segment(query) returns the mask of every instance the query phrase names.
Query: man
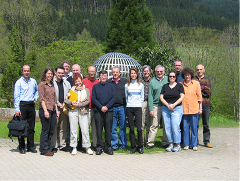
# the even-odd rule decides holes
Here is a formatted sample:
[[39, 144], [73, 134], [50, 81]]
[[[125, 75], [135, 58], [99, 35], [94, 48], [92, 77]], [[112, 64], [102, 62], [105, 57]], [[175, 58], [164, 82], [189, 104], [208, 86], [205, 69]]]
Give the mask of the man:
[[89, 111], [88, 115], [89, 123], [89, 128], [91, 123], [92, 129], [92, 134], [93, 146], [93, 150], [96, 151], [97, 149], [97, 137], [95, 121], [94, 116], [94, 104], [92, 102], [92, 91], [93, 85], [94, 85], [100, 82], [99, 80], [95, 78], [96, 72], [96, 68], [94, 66], [90, 66], [88, 69], [88, 77], [84, 79], [83, 78], [83, 83], [85, 86], [85, 87], [89, 89], [90, 93]]
[[62, 79], [64, 75], [64, 67], [62, 66], [57, 66], [55, 70], [55, 76], [53, 79], [54, 86], [56, 94], [58, 110], [59, 110], [59, 117], [57, 118], [57, 122], [55, 128], [51, 141], [52, 152], [55, 153], [58, 151], [58, 143], [57, 139], [58, 135], [58, 127], [59, 129], [60, 150], [62, 151], [69, 151], [69, 149], [65, 146], [67, 146], [66, 141], [68, 134], [68, 121], [69, 123], [68, 117], [64, 112], [63, 114], [64, 101], [66, 97], [67, 94], [71, 88], [71, 87], [70, 83], [66, 80]]
[[67, 78], [67, 81], [69, 81], [72, 87], [73, 86], [74, 86], [73, 80], [72, 79], [75, 74], [80, 74], [82, 77], [82, 79], [87, 78], [85, 77], [81, 74], [81, 69], [79, 65], [78, 64], [74, 64], [72, 67], [72, 73], [73, 75]]
[[141, 81], [143, 83], [144, 87], [144, 100], [142, 108], [142, 129], [143, 145], [144, 147], [144, 136], [145, 124], [146, 126], [146, 140], [148, 140], [148, 136], [150, 128], [150, 118], [148, 102], [148, 96], [150, 81], [153, 79], [150, 77], [151, 71], [151, 67], [148, 65], [144, 65], [142, 69], [143, 78], [142, 76]]
[[[116, 101], [113, 106], [113, 120], [111, 138], [111, 145], [114, 151], [115, 150], [122, 149], [127, 152], [127, 147], [126, 149], [127, 144], [126, 125], [126, 106], [125, 87], [126, 82], [127, 84], [127, 79], [119, 76], [121, 75], [120, 69], [118, 66], [114, 66], [113, 68], [112, 66], [112, 74], [113, 78], [108, 79], [107, 82], [111, 83], [114, 86], [116, 95]], [[120, 127], [119, 135], [119, 139], [118, 137], [117, 128], [117, 124], [119, 121], [119, 129]]]
[[[37, 153], [37, 151], [34, 147], [34, 136], [35, 130], [34, 132], [35, 124], [35, 115], [36, 117], [35, 106], [36, 102], [39, 96], [38, 93], [38, 89], [36, 80], [30, 77], [30, 71], [31, 69], [29, 65], [23, 65], [22, 68], [22, 72], [23, 76], [19, 79], [16, 81], [14, 89], [14, 101], [15, 113], [16, 117], [21, 115], [23, 119], [27, 121], [29, 125], [29, 128], [27, 134], [27, 150], [28, 152]], [[26, 153], [25, 146], [25, 142], [24, 137], [20, 137], [22, 138], [18, 138], [19, 146], [19, 151], [22, 155]]]
[[63, 61], [62, 65], [64, 68], [64, 75], [62, 79], [65, 80], [69, 77], [72, 76], [72, 72], [69, 72], [70, 68], [70, 62], [66, 60], [67, 61]]
[[[67, 81], [70, 82], [72, 88], [72, 86], [74, 86], [73, 80], [73, 76], [76, 74], [80, 74], [82, 77], [82, 79], [87, 78], [85, 77], [81, 74], [81, 69], [79, 65], [78, 64], [74, 64], [72, 67], [72, 71], [73, 75], [67, 78]], [[84, 152], [85, 150], [86, 149], [82, 148], [82, 136], [80, 126], [79, 128], [79, 137], [78, 146], [77, 146], [79, 151], [80, 151]]]
[[[162, 107], [163, 105], [161, 101], [160, 100], [160, 95], [162, 88], [163, 85], [169, 82], [167, 76], [164, 76], [165, 72], [165, 68], [163, 66], [159, 65], [157, 65], [155, 69], [155, 71], [156, 77], [151, 80], [149, 88], [148, 98], [148, 102], [151, 119], [150, 120], [150, 130], [148, 135], [148, 139], [146, 149], [150, 149], [154, 147], [154, 143], [157, 133], [161, 117], [162, 117]], [[164, 121], [163, 119], [163, 135], [162, 144], [164, 147], [168, 145], [168, 141], [165, 130]]]
[[175, 59], [174, 66], [174, 67], [178, 77], [178, 83], [184, 80], [184, 78], [182, 78], [182, 75], [181, 70], [183, 67], [183, 65], [182, 60], [178, 59], [176, 61]]
[[209, 120], [210, 106], [211, 100], [210, 102], [211, 90], [211, 84], [210, 79], [206, 76], [204, 75], [205, 69], [203, 65], [199, 64], [200, 65], [196, 66], [197, 75], [194, 80], [198, 80], [200, 84], [202, 96], [202, 115], [203, 133], [203, 141], [205, 146], [209, 148], [212, 148], [212, 146], [210, 143], [210, 137]]
[[100, 83], [93, 85], [92, 96], [92, 101], [95, 105], [94, 110], [94, 116], [96, 125], [97, 133], [97, 148], [96, 155], [101, 155], [103, 147], [102, 132], [103, 127], [104, 125], [105, 135], [105, 150], [107, 154], [112, 155], [113, 155], [113, 151], [111, 147], [111, 134], [113, 115], [113, 103], [114, 105], [116, 99], [115, 96], [115, 90], [113, 85], [107, 82], [106, 83], [108, 76], [107, 71], [103, 70], [99, 72]]

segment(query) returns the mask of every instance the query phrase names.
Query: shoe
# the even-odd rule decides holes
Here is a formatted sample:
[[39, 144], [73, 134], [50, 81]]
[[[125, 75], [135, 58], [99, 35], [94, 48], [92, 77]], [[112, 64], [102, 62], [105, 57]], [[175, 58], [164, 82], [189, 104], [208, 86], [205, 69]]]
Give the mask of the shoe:
[[19, 151], [20, 154], [26, 154], [26, 150], [22, 148], [20, 148]]
[[29, 148], [28, 147], [27, 152], [37, 153], [37, 150], [34, 148]]
[[102, 148], [97, 148], [96, 155], [101, 155], [102, 151]]
[[184, 150], [188, 150], [189, 148], [189, 146], [186, 146], [182, 149]]
[[80, 149], [78, 146], [77, 151], [83, 152], [81, 153], [86, 153], [86, 149], [84, 147], [80, 147]]
[[87, 148], [86, 151], [87, 154], [89, 155], [93, 155], [93, 150], [92, 152], [91, 148]]
[[41, 155], [48, 156], [53, 156], [55, 154], [52, 152], [48, 152], [46, 153], [41, 153]]
[[177, 152], [181, 150], [181, 146], [179, 145], [175, 146], [172, 150], [172, 152]]
[[113, 151], [117, 151], [119, 149], [116, 149], [112, 148]]
[[93, 151], [97, 151], [97, 147], [95, 146], [93, 146]]
[[166, 148], [166, 152], [167, 151], [169, 152], [173, 150], [173, 144], [169, 144], [170, 145]]
[[128, 150], [125, 146], [121, 148], [123, 151], [128, 151]]
[[151, 149], [155, 146], [154, 145], [152, 146], [147, 145], [145, 149]]
[[59, 149], [60, 151], [69, 152], [69, 150], [70, 152], [69, 147], [63, 147]]
[[107, 147], [106, 153], [109, 155], [113, 155], [113, 151], [111, 147], [109, 147], [108, 149]]
[[212, 148], [214, 147], [209, 143], [207, 143], [206, 142], [205, 147]]
[[197, 151], [198, 150], [197, 146], [194, 146], [193, 149], [193, 151]]
[[136, 148], [133, 148], [131, 151], [131, 153], [135, 153], [137, 151]]
[[76, 155], [77, 154], [77, 150], [76, 147], [73, 147], [73, 149], [71, 153], [72, 155]]
[[51, 152], [56, 153], [57, 153], [58, 149], [56, 148], [52, 148]]
[[162, 145], [164, 147], [162, 148], [167, 148], [169, 145], [170, 144], [166, 144]]
[[142, 154], [144, 153], [143, 148], [139, 148], [138, 151], [141, 155]]

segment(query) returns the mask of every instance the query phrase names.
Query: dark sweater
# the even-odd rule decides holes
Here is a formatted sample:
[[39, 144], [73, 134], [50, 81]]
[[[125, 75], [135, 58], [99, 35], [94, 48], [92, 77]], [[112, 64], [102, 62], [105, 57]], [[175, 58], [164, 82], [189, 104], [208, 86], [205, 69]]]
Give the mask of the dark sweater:
[[127, 83], [127, 79], [122, 77], [121, 78], [117, 85], [114, 80], [113, 82], [111, 77], [109, 80], [108, 78], [107, 82], [111, 83], [114, 86], [115, 90], [116, 100], [113, 106], [115, 107], [122, 106], [126, 105], [125, 88], [125, 84]]
[[111, 84], [107, 82], [104, 84], [101, 83], [101, 82], [94, 85], [93, 84], [92, 95], [92, 101], [95, 106], [94, 109], [95, 110], [100, 112], [102, 107], [105, 106], [108, 108], [108, 111], [113, 111], [113, 104], [115, 103], [116, 99], [114, 86]]

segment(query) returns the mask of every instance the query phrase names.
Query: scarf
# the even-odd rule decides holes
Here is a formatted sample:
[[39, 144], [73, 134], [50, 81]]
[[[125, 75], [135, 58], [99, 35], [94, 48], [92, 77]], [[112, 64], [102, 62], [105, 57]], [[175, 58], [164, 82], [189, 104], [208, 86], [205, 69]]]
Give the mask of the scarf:
[[[81, 91], [80, 92], [78, 96], [78, 102], [83, 102], [87, 100], [87, 93], [85, 89], [85, 85], [80, 86], [82, 87], [76, 87], [75, 85], [75, 90], [77, 91]], [[81, 107], [80, 109], [82, 116], [84, 114], [85, 108], [86, 107]]]

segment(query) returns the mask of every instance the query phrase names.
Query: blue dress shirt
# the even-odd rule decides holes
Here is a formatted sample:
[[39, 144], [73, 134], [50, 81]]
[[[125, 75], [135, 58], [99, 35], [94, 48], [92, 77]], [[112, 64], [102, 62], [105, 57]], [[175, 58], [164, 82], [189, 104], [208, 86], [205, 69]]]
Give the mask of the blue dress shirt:
[[36, 100], [36, 102], [39, 96], [38, 93], [38, 88], [36, 80], [30, 77], [29, 78], [28, 83], [26, 80], [23, 76], [21, 78], [16, 81], [14, 89], [14, 104], [15, 110], [16, 112], [20, 111], [20, 106], [19, 106], [20, 101], [32, 101]]

